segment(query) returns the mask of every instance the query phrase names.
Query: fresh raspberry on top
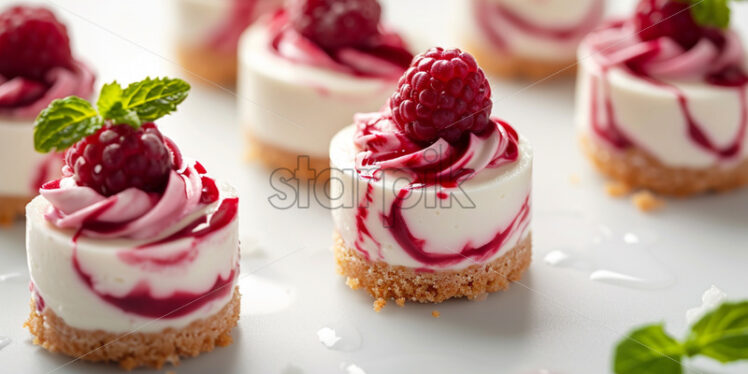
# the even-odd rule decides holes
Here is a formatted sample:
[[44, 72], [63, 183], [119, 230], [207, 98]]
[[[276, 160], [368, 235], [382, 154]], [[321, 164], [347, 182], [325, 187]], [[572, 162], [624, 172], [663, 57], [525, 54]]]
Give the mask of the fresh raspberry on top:
[[433, 48], [423, 54], [416, 56], [410, 67], [399, 81], [397, 90], [390, 99], [390, 106], [395, 123], [412, 139], [418, 142], [429, 143], [441, 138], [453, 143], [461, 141], [468, 132], [479, 133], [488, 128], [491, 122], [489, 118], [492, 108], [491, 89], [483, 71], [478, 66], [474, 58], [469, 54], [456, 49]]
[[74, 64], [70, 48], [66, 27], [58, 21], [52, 12], [43, 8], [23, 6], [15, 6], [0, 14], [0, 74], [6, 78], [23, 77], [43, 82], [46, 72], [55, 67], [73, 68]]
[[324, 48], [331, 49], [361, 45], [377, 33], [381, 14], [381, 8], [377, 0], [296, 0], [290, 6], [290, 17], [293, 27], [300, 33]]
[[154, 123], [147, 123], [136, 129], [127, 124], [107, 125], [77, 143], [66, 152], [65, 159], [67, 165], [74, 172], [74, 178], [78, 185], [91, 187], [107, 197], [132, 187], [151, 192], [162, 192], [168, 181], [170, 171], [173, 167], [172, 155], [165, 144], [165, 139]]
[[662, 37], [670, 37], [685, 49], [689, 49], [695, 45], [704, 34], [704, 29], [696, 23], [692, 16], [690, 8], [691, 4], [690, 2], [672, 0], [641, 0], [637, 6], [634, 20], [639, 37], [645, 41], [653, 40]]

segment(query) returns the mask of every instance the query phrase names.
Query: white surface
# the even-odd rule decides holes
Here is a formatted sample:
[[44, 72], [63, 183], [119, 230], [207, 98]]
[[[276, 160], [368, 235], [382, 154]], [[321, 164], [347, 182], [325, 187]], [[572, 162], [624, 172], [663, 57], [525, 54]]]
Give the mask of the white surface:
[[[313, 204], [309, 209], [273, 209], [267, 200], [274, 192], [268, 185], [268, 171], [242, 162], [242, 144], [235, 109], [235, 97], [197, 85], [178, 113], [161, 121], [165, 133], [175, 138], [185, 154], [198, 157], [212, 174], [237, 186], [241, 196], [240, 227], [243, 246], [243, 315], [232, 346], [183, 362], [176, 373], [260, 373], [264, 374], [333, 373], [491, 373], [524, 374], [546, 368], [557, 374], [596, 374], [609, 372], [613, 344], [633, 326], [648, 322], [665, 321], [669, 330], [683, 337], [686, 310], [698, 304], [703, 291], [715, 284], [733, 299], [747, 298], [745, 265], [748, 261], [748, 190], [684, 200], [669, 200], [665, 210], [649, 216], [638, 212], [628, 200], [615, 200], [603, 194], [603, 181], [580, 155], [573, 126], [573, 80], [539, 84], [526, 89], [527, 83], [495, 83], [495, 113], [510, 121], [532, 142], [535, 150], [534, 203], [534, 262], [520, 284], [480, 302], [451, 301], [440, 305], [387, 306], [381, 313], [374, 313], [367, 294], [349, 290], [335, 271], [330, 251], [332, 223], [329, 212]], [[97, 67], [102, 81], [132, 81], [146, 74], [176, 74], [168, 32], [170, 24], [163, 1], [68, 0], [55, 2], [112, 32], [60, 10], [71, 23], [80, 53]], [[0, 335], [12, 341], [0, 351], [0, 373], [122, 373], [117, 367], [76, 362], [32, 346], [28, 332], [20, 327], [28, 314], [29, 291], [25, 265], [23, 222], [0, 232], [0, 274], [23, 273], [0, 283]], [[564, 230], [579, 215], [607, 227], [603, 234], [632, 233], [649, 238], [651, 257], [674, 276], [670, 286], [642, 290], [591, 281], [583, 267], [551, 267], [542, 260], [550, 250], [567, 250], [595, 237], [584, 230]], [[407, 18], [427, 12], [423, 4], [430, 3], [432, 11], [447, 5], [448, 0], [393, 0], [399, 10], [395, 23], [417, 30], [443, 30], [450, 13], [431, 14], [408, 26]], [[320, 343], [317, 332], [322, 328], [344, 325], [354, 327], [361, 339], [358, 349], [332, 350]], [[735, 3], [737, 22], [748, 27], [747, 5]], [[618, 272], [615, 261], [605, 267]], [[441, 313], [438, 319], [431, 317], [433, 309]]]

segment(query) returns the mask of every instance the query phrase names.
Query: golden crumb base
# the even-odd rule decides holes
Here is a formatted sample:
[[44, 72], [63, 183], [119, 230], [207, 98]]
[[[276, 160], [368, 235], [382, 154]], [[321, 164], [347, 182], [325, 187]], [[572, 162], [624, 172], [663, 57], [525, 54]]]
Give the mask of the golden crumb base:
[[215, 83], [221, 85], [234, 85], [237, 77], [237, 57], [235, 53], [228, 53], [220, 52], [204, 46], [193, 46], [182, 44], [177, 47], [177, 56], [179, 64], [184, 70], [197, 76], [207, 81], [206, 83]]
[[672, 168], [664, 165], [643, 150], [636, 148], [630, 148], [622, 151], [600, 144], [583, 135], [580, 141], [582, 149], [595, 166], [604, 174], [634, 189], [647, 189], [659, 194], [675, 196], [688, 196], [712, 191], [721, 192], [731, 190], [748, 184], [748, 158], [729, 168], [713, 167], [701, 169], [679, 168]]
[[300, 155], [296, 152], [291, 151], [263, 141], [254, 136], [247, 129], [246, 133], [247, 147], [246, 156], [247, 160], [260, 162], [269, 168], [274, 169], [284, 168], [293, 172], [296, 178], [303, 180], [317, 179], [317, 182], [326, 182], [329, 178], [329, 173], [330, 165], [329, 158], [324, 158]]
[[346, 284], [353, 289], [365, 288], [376, 300], [374, 307], [377, 311], [383, 307], [388, 299], [394, 299], [398, 305], [402, 306], [406, 300], [423, 303], [439, 303], [451, 298], [465, 297], [469, 299], [479, 299], [488, 293], [507, 289], [510, 282], [520, 280], [524, 271], [531, 264], [531, 234], [498, 259], [485, 264], [477, 264], [458, 271], [417, 272], [411, 268], [389, 265], [383, 262], [373, 263], [358, 254], [356, 250], [347, 247], [337, 231], [334, 235], [334, 249], [338, 272], [347, 277]]
[[466, 42], [467, 49], [475, 58], [481, 67], [488, 73], [506, 78], [516, 78], [530, 80], [537, 80], [574, 76], [576, 72], [576, 65], [574, 60], [555, 62], [526, 58], [504, 54], [483, 46], [479, 46], [473, 42]]
[[235, 288], [232, 300], [211, 318], [196, 321], [179, 330], [167, 329], [159, 333], [143, 333], [115, 334], [99, 330], [93, 331], [77, 329], [68, 325], [48, 307], [42, 314], [38, 313], [33, 298], [31, 302], [31, 311], [28, 321], [24, 324], [34, 336], [34, 344], [39, 345], [51, 352], [56, 352], [88, 361], [99, 362], [117, 362], [124, 369], [129, 370], [143, 366], [159, 369], [166, 363], [179, 364], [180, 357], [194, 357], [203, 352], [210, 352], [217, 346], [222, 347], [232, 344], [230, 332], [237, 324], [240, 312], [240, 292]]
[[25, 207], [31, 198], [27, 197], [5, 196], [0, 196], [0, 226], [12, 225], [16, 218], [23, 216], [25, 213]]

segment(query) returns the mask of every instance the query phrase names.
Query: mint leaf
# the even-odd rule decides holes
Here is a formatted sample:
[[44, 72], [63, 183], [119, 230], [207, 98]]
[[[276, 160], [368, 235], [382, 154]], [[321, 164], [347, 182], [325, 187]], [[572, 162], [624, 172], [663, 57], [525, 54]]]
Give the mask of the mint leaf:
[[34, 123], [34, 146], [37, 151], [44, 153], [54, 150], [61, 151], [69, 147], [87, 136], [92, 134], [103, 126], [104, 120], [89, 102], [79, 97], [71, 96], [66, 98], [54, 100], [50, 105], [39, 114]]
[[185, 100], [190, 89], [190, 85], [181, 79], [159, 78], [155, 79], [147, 78], [145, 80], [131, 84], [123, 91], [121, 100], [123, 109], [129, 111], [135, 112], [141, 123], [153, 121], [170, 113], [176, 110], [176, 106]]
[[99, 95], [99, 98], [96, 104], [98, 110], [104, 118], [110, 118], [108, 114], [117, 103], [121, 103], [122, 99], [123, 89], [117, 81], [113, 81], [112, 83], [108, 83], [103, 85]]
[[615, 350], [614, 365], [614, 373], [619, 374], [682, 374], [681, 359], [684, 351], [679, 343], [665, 332], [662, 324], [644, 326], [633, 331], [629, 335], [619, 342]]
[[686, 343], [690, 355], [700, 354], [707, 356], [724, 363], [740, 360], [748, 359], [748, 301], [737, 303], [724, 303], [720, 307], [701, 318], [697, 323], [692, 326], [691, 331]]
[[691, 12], [693, 17], [697, 24], [707, 27], [714, 27], [723, 29], [728, 27], [730, 22], [730, 13], [729, 0], [690, 0], [692, 4]]
[[118, 82], [114, 81], [114, 82], [106, 84], [102, 87], [99, 98], [97, 102], [97, 107], [103, 118], [108, 119], [117, 124], [128, 124], [136, 128], [140, 126], [142, 123], [136, 112], [125, 108], [122, 101], [123, 95], [123, 90]]

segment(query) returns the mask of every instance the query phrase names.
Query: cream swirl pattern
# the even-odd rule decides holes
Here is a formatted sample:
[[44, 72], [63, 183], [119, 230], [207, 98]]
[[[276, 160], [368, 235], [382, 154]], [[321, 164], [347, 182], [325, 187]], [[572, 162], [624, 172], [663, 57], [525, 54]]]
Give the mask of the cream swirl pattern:
[[[6, 116], [10, 118], [25, 119], [33, 119], [41, 110], [45, 108], [55, 99], [63, 98], [69, 96], [89, 97], [92, 95], [95, 76], [92, 70], [87, 65], [82, 62], [76, 62], [75, 70], [71, 70], [59, 67], [48, 71], [45, 79], [48, 84], [44, 93], [32, 102], [17, 107], [7, 108], [0, 108], [0, 115]], [[22, 85], [16, 83], [23, 77], [14, 79], [0, 81], [0, 102], [6, 97], [19, 96], [18, 90], [24, 89]]]
[[290, 26], [287, 11], [279, 11], [272, 18], [269, 25], [271, 40], [271, 49], [277, 54], [290, 61], [328, 70], [359, 76], [371, 78], [380, 78], [390, 80], [395, 80], [405, 71], [413, 56], [408, 52], [402, 39], [396, 34], [386, 32], [376, 36], [370, 45], [362, 47], [345, 47], [330, 51], [326, 51]]
[[161, 196], [134, 188], [130, 188], [112, 196], [106, 197], [89, 187], [76, 185], [71, 176], [45, 184], [40, 190], [41, 195], [51, 202], [52, 207], [46, 215], [47, 220], [58, 228], [80, 230], [81, 235], [96, 238], [116, 238], [149, 239], [165, 232], [174, 224], [195, 211], [200, 203], [203, 186], [201, 177], [192, 164], [179, 171], [172, 171], [166, 188]]

